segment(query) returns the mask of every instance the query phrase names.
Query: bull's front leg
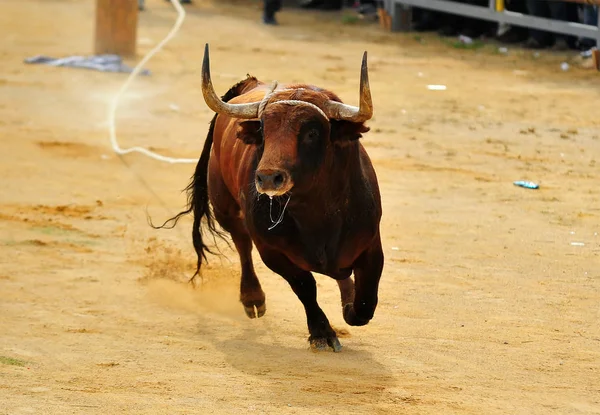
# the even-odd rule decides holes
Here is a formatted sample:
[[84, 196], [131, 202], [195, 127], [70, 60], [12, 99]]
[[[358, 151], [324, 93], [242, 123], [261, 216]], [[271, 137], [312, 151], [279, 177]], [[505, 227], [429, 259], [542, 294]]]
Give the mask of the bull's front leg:
[[[379, 283], [383, 268], [384, 258], [379, 234], [370, 248], [363, 252], [355, 262], [354, 267], [354, 278], [355, 282], [353, 297], [349, 292], [351, 281], [349, 277], [345, 287], [346, 290], [342, 291], [342, 285], [339, 286], [342, 292], [343, 312], [343, 316], [346, 323], [352, 326], [359, 326], [366, 325], [373, 317], [378, 301], [378, 291]], [[344, 303], [345, 300], [349, 302]]]
[[336, 352], [341, 351], [342, 347], [324, 312], [319, 306], [317, 302], [317, 293], [316, 282], [312, 274], [299, 268], [295, 265], [285, 256], [274, 250], [262, 248], [257, 246], [263, 261], [270, 269], [283, 277], [289, 284], [302, 303], [306, 313], [308, 329], [310, 334], [309, 339], [312, 350], [326, 350], [329, 346]]

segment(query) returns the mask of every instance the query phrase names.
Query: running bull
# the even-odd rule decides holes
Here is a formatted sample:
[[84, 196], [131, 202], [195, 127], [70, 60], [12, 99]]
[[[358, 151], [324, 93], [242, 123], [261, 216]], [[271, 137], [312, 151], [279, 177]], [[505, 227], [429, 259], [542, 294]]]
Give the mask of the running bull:
[[[320, 350], [330, 347], [335, 351], [341, 351], [341, 345], [325, 314], [317, 303], [316, 283], [311, 271], [336, 279], [341, 293], [343, 317], [348, 325], [365, 326], [372, 318], [378, 302], [378, 288], [384, 262], [380, 237], [381, 201], [377, 178], [369, 156], [358, 139], [370, 129], [363, 124], [372, 117], [373, 109], [368, 78], [367, 53], [362, 58], [359, 108], [344, 104], [333, 92], [308, 84], [268, 85], [251, 76], [235, 85], [220, 99], [215, 92], [211, 81], [208, 44], [206, 44], [202, 70], [202, 89], [205, 102], [215, 113], [195, 172], [188, 187], [188, 208], [172, 219], [174, 225], [182, 215], [193, 213], [193, 242], [198, 258], [196, 275], [210, 250], [205, 241], [207, 233], [222, 234], [215, 222], [230, 235], [239, 254], [241, 265], [240, 299], [249, 318], [261, 317], [266, 313], [265, 294], [255, 272], [251, 252], [255, 245], [264, 264], [287, 281], [305, 308], [311, 347]], [[207, 223], [206, 231], [201, 228], [202, 218]]]

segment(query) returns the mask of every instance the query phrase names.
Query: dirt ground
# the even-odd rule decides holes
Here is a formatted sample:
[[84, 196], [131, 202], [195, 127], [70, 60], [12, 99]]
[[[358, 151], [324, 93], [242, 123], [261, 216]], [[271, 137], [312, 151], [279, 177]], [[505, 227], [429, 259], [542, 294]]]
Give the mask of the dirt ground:
[[[310, 352], [303, 308], [283, 279], [267, 270], [257, 258], [257, 269], [267, 296], [267, 315], [250, 321], [237, 300], [238, 266], [236, 253], [223, 246], [224, 258], [212, 257], [202, 285], [194, 289], [185, 283], [195, 265], [188, 218], [173, 230], [154, 230], [146, 223], [146, 211], [159, 223], [185, 206], [184, 188], [195, 167], [189, 164], [168, 165], [136, 154], [118, 158], [108, 143], [107, 109], [127, 75], [23, 64], [23, 58], [35, 55], [63, 56], [92, 53], [94, 2], [90, 0], [2, 0], [0, 30], [0, 414], [111, 414], [118, 413], [179, 414], [600, 414], [600, 113], [600, 75], [580, 68], [571, 55], [533, 54], [509, 47], [508, 55], [495, 53], [496, 45], [465, 51], [429, 35], [383, 33], [376, 24], [342, 24], [340, 15], [283, 10], [280, 27], [261, 26], [259, 3], [195, 1], [178, 36], [147, 65], [153, 76], [137, 78], [119, 106], [117, 132], [122, 146], [146, 146], [166, 155], [198, 158], [211, 116], [200, 92], [200, 68], [204, 42], [210, 42], [215, 88], [221, 93], [248, 73], [267, 80], [310, 82], [336, 91], [347, 103], [357, 103], [360, 57], [368, 49], [375, 116], [363, 141], [379, 175], [384, 207], [382, 230], [386, 261], [375, 318], [367, 327], [346, 327], [341, 314], [336, 282], [317, 275], [320, 303], [334, 326], [344, 332], [342, 354]], [[168, 2], [150, 0], [139, 19], [139, 57], [163, 38], [177, 17]], [[518, 179], [538, 181], [540, 190], [528, 190], [512, 185]], [[429, 91], [427, 84], [446, 84], [446, 91]], [[572, 63], [569, 72], [559, 69], [564, 60]]]

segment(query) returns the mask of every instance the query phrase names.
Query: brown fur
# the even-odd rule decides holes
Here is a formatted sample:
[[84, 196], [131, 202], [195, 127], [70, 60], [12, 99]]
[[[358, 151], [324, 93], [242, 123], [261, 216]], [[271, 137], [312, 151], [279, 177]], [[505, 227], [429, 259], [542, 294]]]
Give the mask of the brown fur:
[[[316, 283], [310, 271], [325, 274], [340, 281], [344, 319], [350, 325], [364, 325], [372, 318], [377, 304], [378, 285], [383, 266], [379, 227], [381, 215], [381, 204], [376, 175], [366, 151], [358, 140], [369, 129], [364, 124], [326, 119], [318, 110], [306, 105], [291, 105], [280, 102], [286, 100], [306, 101], [323, 109], [326, 100], [341, 101], [334, 93], [310, 85], [294, 84], [280, 87], [271, 95], [260, 120], [245, 121], [222, 115], [215, 115], [193, 181], [190, 185], [190, 209], [181, 213], [193, 211], [195, 217], [193, 234], [200, 267], [206, 247], [200, 231], [200, 219], [206, 216], [210, 226], [211, 212], [206, 201], [210, 200], [216, 221], [231, 235], [239, 254], [242, 270], [240, 299], [250, 317], [261, 316], [265, 311], [265, 296], [253, 268], [251, 251], [254, 244], [266, 265], [287, 280], [305, 307], [311, 343], [319, 348], [327, 344], [337, 350], [339, 343], [325, 315], [316, 302]], [[251, 76], [230, 89], [222, 99], [231, 103], [260, 102], [268, 90], [267, 86]], [[272, 199], [258, 193], [257, 174], [279, 171], [290, 179], [288, 194]], [[270, 231], [271, 218], [280, 216], [284, 219]], [[356, 286], [350, 277], [354, 271]]]

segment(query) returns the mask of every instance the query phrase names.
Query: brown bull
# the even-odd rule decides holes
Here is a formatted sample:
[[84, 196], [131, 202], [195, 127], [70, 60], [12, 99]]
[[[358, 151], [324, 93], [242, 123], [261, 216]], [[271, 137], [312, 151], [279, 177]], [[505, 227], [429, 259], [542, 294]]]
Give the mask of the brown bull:
[[194, 216], [193, 243], [198, 256], [197, 273], [209, 250], [203, 238], [200, 220], [204, 217], [211, 233], [217, 233], [214, 218], [231, 236], [241, 260], [241, 286], [240, 299], [249, 318], [262, 317], [266, 310], [264, 293], [254, 270], [251, 252], [254, 243], [265, 265], [288, 281], [305, 308], [311, 345], [315, 349], [341, 350], [341, 346], [327, 318], [317, 302], [316, 283], [311, 271], [335, 278], [340, 288], [344, 319], [350, 326], [366, 325], [373, 316], [378, 300], [378, 287], [384, 261], [380, 238], [381, 201], [376, 175], [368, 155], [358, 139], [369, 130], [363, 123], [373, 116], [365, 52], [362, 63], [359, 108], [343, 104], [334, 93], [309, 85], [268, 86], [251, 76], [231, 88], [221, 99], [215, 94], [210, 77], [208, 45], [206, 45], [202, 76], [203, 95], [208, 106], [217, 113], [211, 122], [207, 138], [188, 191], [189, 208], [172, 219], [176, 222], [180, 216], [192, 212]]

